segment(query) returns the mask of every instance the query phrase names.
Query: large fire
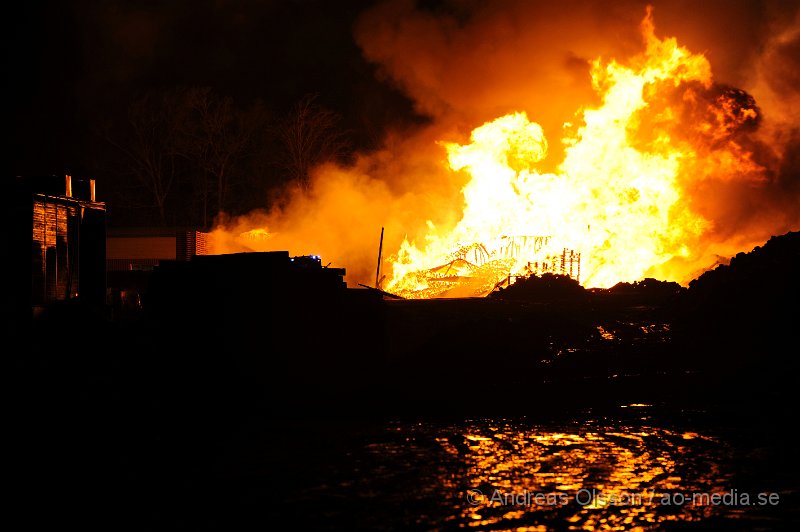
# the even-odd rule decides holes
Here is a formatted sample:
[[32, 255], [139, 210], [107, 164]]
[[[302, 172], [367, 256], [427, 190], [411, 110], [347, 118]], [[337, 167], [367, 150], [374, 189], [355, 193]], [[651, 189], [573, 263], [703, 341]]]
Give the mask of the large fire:
[[[407, 83], [407, 90], [434, 119], [433, 124], [410, 135], [390, 134], [383, 151], [361, 155], [351, 167], [327, 165], [318, 169], [310, 190], [296, 190], [281, 207], [218, 225], [211, 239], [215, 252], [281, 249], [296, 254], [318, 254], [339, 267], [347, 267], [349, 285], [374, 283], [379, 233], [386, 227], [380, 288], [405, 297], [481, 296], [519, 276], [547, 272], [566, 274], [588, 287], [605, 287], [649, 277], [686, 283], [722, 258], [751, 249], [773, 234], [798, 229], [796, 170], [788, 162], [795, 142], [794, 126], [774, 112], [777, 93], [763, 87], [783, 87], [768, 76], [786, 61], [785, 42], [795, 42], [798, 33], [779, 33], [780, 39], [766, 45], [761, 64], [769, 68], [752, 84], [774, 109], [768, 123], [750, 94], [715, 81], [708, 57], [681, 46], [675, 37], [657, 37], [650, 8], [641, 23], [639, 51], [623, 60], [597, 58], [590, 62], [592, 102], [555, 122], [552, 115], [563, 112], [563, 102], [552, 102], [556, 110], [540, 123], [522, 109], [546, 110], [547, 105], [525, 103], [511, 113], [485, 113], [492, 105], [481, 103], [485, 115], [497, 118], [471, 122], [471, 135], [458, 142], [441, 109], [462, 107], [464, 118], [476, 109], [453, 84], [441, 89], [452, 93], [450, 101], [435, 98], [436, 80], [448, 79], [438, 71], [451, 63], [448, 46], [431, 53], [430, 47], [408, 52], [419, 28], [430, 25], [428, 15], [417, 12], [392, 14], [413, 19], [409, 26], [376, 27], [370, 18], [362, 45], [371, 50], [373, 60], [392, 65], [392, 76]], [[499, 74], [494, 86], [500, 100], [518, 92], [506, 90], [506, 74]], [[469, 27], [464, 41], [453, 38], [453, 48], [469, 43]], [[557, 144], [553, 132], [565, 119]], [[488, 90], [477, 97], [492, 100]], [[478, 52], [463, 52], [472, 59]]]
[[404, 240], [386, 290], [410, 297], [438, 295], [458, 285], [468, 286], [473, 295], [482, 295], [507, 277], [547, 271], [578, 276], [576, 266], [567, 271], [565, 251], [580, 253], [581, 283], [604, 288], [621, 281], [641, 280], [654, 266], [665, 264], [674, 257], [689, 255], [691, 245], [711, 224], [693, 210], [685, 199], [680, 176], [708, 164], [742, 167], [753, 165], [747, 153], [726, 142], [733, 128], [756, 118], [756, 110], [723, 98], [708, 103], [709, 120], [681, 125], [722, 143], [718, 148], [702, 151], [672, 129], [687, 102], [697, 98], [697, 92], [711, 89], [711, 69], [706, 59], [679, 46], [675, 38], [656, 38], [650, 10], [641, 26], [647, 50], [628, 64], [593, 62], [592, 73], [593, 87], [602, 97], [601, 107], [582, 110], [579, 128], [568, 128], [563, 139], [566, 154], [556, 173], [538, 173], [534, 166], [547, 156], [547, 143], [541, 127], [522, 113], [506, 115], [473, 130], [469, 145], [446, 144], [450, 169], [468, 172], [471, 178], [464, 188], [464, 215], [454, 229], [442, 235], [432, 226], [422, 249]]

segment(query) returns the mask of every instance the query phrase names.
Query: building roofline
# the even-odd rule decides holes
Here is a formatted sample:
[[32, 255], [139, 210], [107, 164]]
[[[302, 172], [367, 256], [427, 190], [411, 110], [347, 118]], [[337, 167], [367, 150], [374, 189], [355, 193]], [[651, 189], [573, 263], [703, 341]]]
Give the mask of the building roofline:
[[201, 232], [208, 232], [195, 227], [168, 226], [166, 227], [140, 226], [129, 226], [125, 227], [107, 227], [107, 237], [175, 237], [177, 234], [194, 231]]

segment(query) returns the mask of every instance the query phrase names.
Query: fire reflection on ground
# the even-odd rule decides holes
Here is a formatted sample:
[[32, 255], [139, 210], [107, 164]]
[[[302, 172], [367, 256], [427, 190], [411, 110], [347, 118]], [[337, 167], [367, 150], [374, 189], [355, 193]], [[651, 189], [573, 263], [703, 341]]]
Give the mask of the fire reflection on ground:
[[[330, 453], [322, 470], [317, 462], [311, 478], [302, 478], [303, 470], [294, 469], [291, 481], [297, 486], [272, 508], [281, 515], [294, 515], [311, 505], [325, 515], [324, 527], [356, 520], [363, 525], [376, 529], [402, 527], [433, 529], [452, 528], [534, 530], [639, 530], [690, 525], [698, 529], [749, 527], [774, 521], [776, 515], [789, 509], [785, 481], [764, 454], [754, 460], [753, 450], [733, 441], [730, 436], [652, 423], [649, 404], [623, 405], [627, 421], [613, 420], [602, 416], [558, 425], [539, 425], [522, 418], [501, 420], [394, 422], [363, 435]], [[756, 484], [744, 471], [765, 467]]]
[[579, 529], [625, 529], [675, 520], [694, 521], [710, 515], [717, 509], [710, 505], [677, 504], [680, 500], [675, 494], [724, 492], [730, 484], [730, 475], [713, 460], [705, 461], [706, 454], [725, 455], [725, 446], [715, 439], [650, 427], [625, 430], [586, 426], [561, 431], [542, 428], [527, 428], [515, 424], [487, 423], [465, 428], [464, 433], [437, 439], [448, 454], [463, 459], [465, 476], [459, 480], [471, 490], [479, 490], [460, 509], [459, 518], [471, 526], [521, 526], [561, 522]]

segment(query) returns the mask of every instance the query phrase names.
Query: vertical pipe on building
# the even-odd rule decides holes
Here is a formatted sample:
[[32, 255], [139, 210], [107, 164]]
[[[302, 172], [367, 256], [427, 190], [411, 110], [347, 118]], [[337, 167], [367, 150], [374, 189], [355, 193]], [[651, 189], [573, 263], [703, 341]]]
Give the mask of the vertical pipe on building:
[[96, 201], [95, 190], [95, 181], [94, 179], [90, 179], [89, 183], [90, 189], [90, 199], [91, 203]]
[[65, 195], [68, 197], [72, 197], [72, 180], [70, 175], [66, 175], [65, 178]]

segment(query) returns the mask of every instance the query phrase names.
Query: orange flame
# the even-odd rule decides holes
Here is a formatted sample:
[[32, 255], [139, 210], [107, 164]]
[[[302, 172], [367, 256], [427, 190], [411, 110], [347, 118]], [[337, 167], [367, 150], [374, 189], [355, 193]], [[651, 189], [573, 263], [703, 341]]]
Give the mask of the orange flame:
[[[626, 65], [613, 61], [604, 64], [599, 58], [592, 63], [592, 86], [602, 100], [600, 107], [579, 111], [580, 127], [565, 126], [565, 157], [555, 173], [539, 173], [534, 166], [546, 157], [548, 146], [541, 127], [521, 112], [503, 116], [474, 129], [468, 144], [445, 143], [450, 170], [467, 172], [471, 180], [463, 187], [463, 216], [452, 231], [442, 232], [431, 224], [423, 246], [405, 240], [392, 266], [393, 276], [385, 289], [409, 297], [431, 297], [460, 286], [459, 295], [481, 295], [508, 276], [530, 273], [532, 268], [559, 272], [559, 257], [565, 249], [580, 252], [581, 281], [585, 286], [608, 287], [622, 281], [641, 280], [657, 266], [663, 270], [672, 258], [690, 256], [692, 244], [711, 228], [711, 223], [692, 208], [684, 193], [682, 176], [691, 171], [698, 177], [724, 169], [734, 172], [760, 171], [747, 152], [729, 139], [732, 130], [757, 116], [754, 108], [737, 107], [735, 101], [722, 95], [703, 113], [714, 120], [683, 126], [697, 129], [696, 137], [676, 129], [674, 124], [699, 92], [712, 87], [711, 67], [705, 57], [682, 48], [674, 38], [659, 39], [655, 33], [650, 9], [641, 25], [646, 50]], [[720, 144], [715, 148], [697, 148], [697, 135]]]
[[[607, 35], [621, 33], [618, 17], [609, 15], [602, 32], [585, 31], [586, 11], [580, 17], [554, 7], [551, 20], [525, 2], [497, 4], [463, 20], [418, 9], [408, 2], [385, 2], [366, 12], [356, 36], [367, 57], [382, 66], [431, 121], [425, 125], [387, 133], [382, 150], [359, 154], [349, 167], [328, 164], [315, 168], [309, 188], [289, 191], [272, 209], [220, 221], [208, 241], [213, 252], [289, 250], [292, 255], [317, 254], [338, 267], [345, 267], [349, 286], [374, 282], [380, 231], [385, 226], [381, 288], [407, 297], [480, 296], [515, 275], [546, 272], [567, 273], [591, 288], [651, 277], [686, 284], [705, 270], [782, 232], [797, 229], [800, 222], [797, 150], [800, 135], [797, 131], [796, 48], [800, 18], [776, 20], [774, 33], [755, 58], [753, 76], [744, 86], [758, 97], [763, 114], [750, 93], [712, 81], [711, 65], [704, 55], [693, 53], [672, 38], [657, 37], [649, 8], [640, 26], [641, 42], [631, 56], [628, 38], [608, 43]], [[474, 129], [468, 139], [455, 142], [454, 133], [465, 120]], [[512, 21], [528, 17], [540, 25], [517, 30]], [[581, 59], [590, 50], [604, 50], [604, 56], [588, 63]], [[594, 102], [579, 108], [559, 132], [566, 110], [574, 110], [579, 102]], [[477, 76], [485, 81], [474, 90], [463, 87]], [[533, 64], [519, 68], [520, 50]], [[525, 94], [513, 83], [527, 79]], [[625, 61], [602, 59], [624, 53]]]

